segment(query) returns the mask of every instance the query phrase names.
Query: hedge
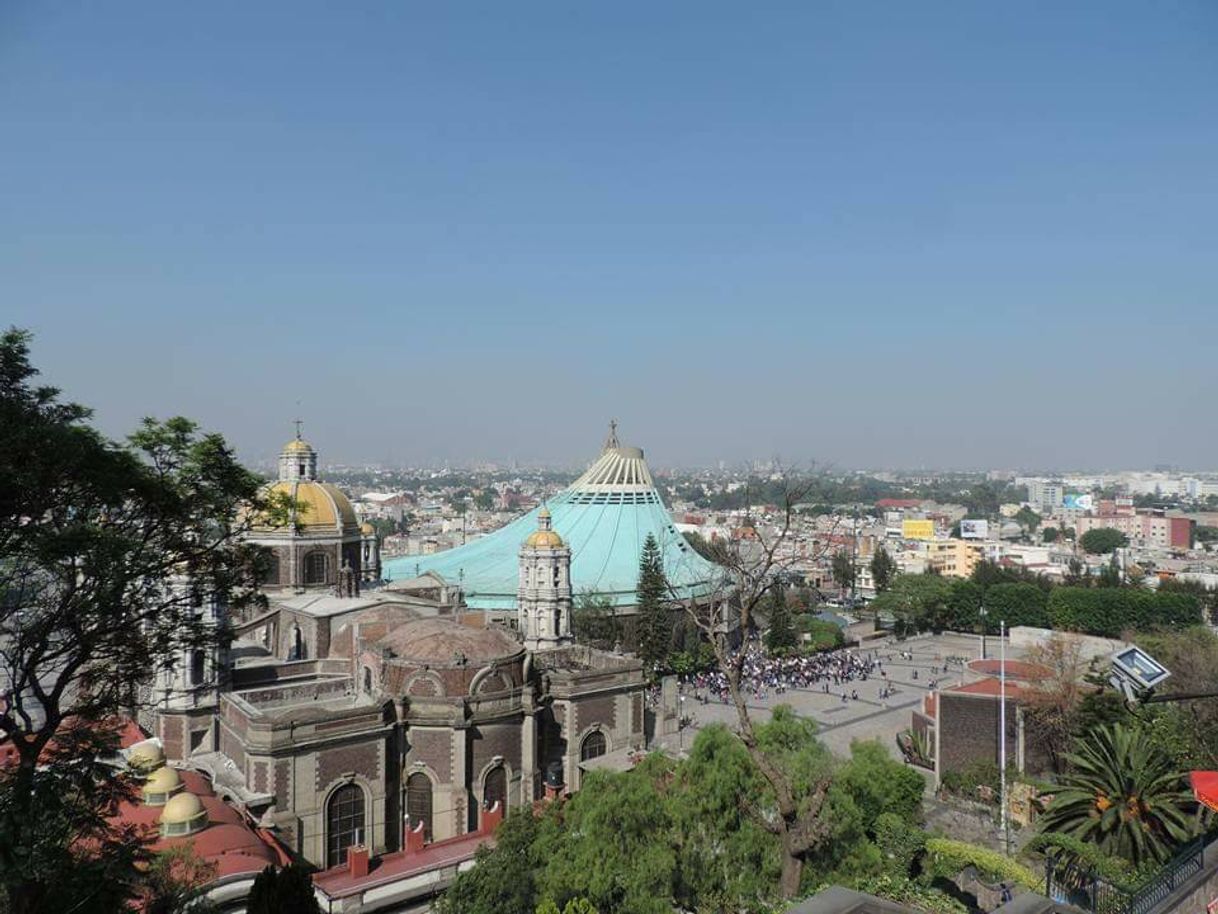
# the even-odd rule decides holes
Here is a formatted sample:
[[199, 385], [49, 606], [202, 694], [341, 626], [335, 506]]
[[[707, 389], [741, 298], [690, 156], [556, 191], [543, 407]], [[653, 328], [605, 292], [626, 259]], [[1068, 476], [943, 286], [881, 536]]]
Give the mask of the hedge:
[[1128, 588], [1093, 588], [1057, 587], [1050, 593], [1047, 605], [1050, 627], [1117, 639], [1127, 629], [1144, 630], [1159, 627], [1183, 627], [1203, 622], [1201, 607], [1194, 595], [1179, 593], [1164, 593]]
[[1043, 884], [1043, 880], [1029, 869], [998, 852], [964, 842], [941, 838], [931, 838], [926, 841], [924, 866], [932, 875], [954, 878], [971, 865], [988, 881], [1014, 884], [1030, 891], [1037, 891]]

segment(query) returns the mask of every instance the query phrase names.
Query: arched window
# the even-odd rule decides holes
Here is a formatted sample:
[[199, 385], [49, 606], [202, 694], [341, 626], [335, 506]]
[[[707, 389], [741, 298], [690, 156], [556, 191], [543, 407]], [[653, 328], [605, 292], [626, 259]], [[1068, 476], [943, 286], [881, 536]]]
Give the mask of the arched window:
[[363, 691], [370, 694], [372, 691], [372, 673], [369, 667], [365, 666], [362, 668], [363, 676]]
[[329, 558], [325, 552], [311, 552], [305, 558], [305, 584], [323, 584], [328, 582], [329, 578], [328, 568]]
[[300, 626], [293, 622], [290, 632], [290, 644], [288, 660], [300, 660], [305, 659], [305, 644]]
[[587, 761], [601, 756], [605, 754], [607, 746], [605, 737], [603, 733], [599, 731], [593, 731], [586, 736], [581, 744], [580, 753], [580, 758], [581, 762]]
[[411, 830], [415, 829], [421, 821], [423, 825], [423, 833], [425, 842], [433, 841], [432, 824], [433, 809], [432, 802], [432, 784], [430, 778], [422, 772], [415, 772], [408, 777], [407, 782], [406, 811], [409, 818], [409, 826]]
[[190, 685], [197, 686], [203, 684], [205, 673], [205, 655], [203, 651], [199, 650], [194, 650], [191, 655]]
[[278, 556], [273, 553], [267, 557], [265, 569], [262, 579], [262, 584], [273, 585], [278, 585], [281, 583], [280, 578], [280, 564]]
[[327, 807], [327, 867], [334, 867], [346, 863], [346, 852], [349, 847], [365, 840], [365, 803], [363, 790], [357, 784], [349, 783], [337, 788], [330, 797]]
[[485, 775], [483, 795], [484, 809], [492, 809], [497, 803], [501, 804], [501, 808], [506, 816], [507, 806], [507, 794], [506, 771], [502, 765], [496, 765]]

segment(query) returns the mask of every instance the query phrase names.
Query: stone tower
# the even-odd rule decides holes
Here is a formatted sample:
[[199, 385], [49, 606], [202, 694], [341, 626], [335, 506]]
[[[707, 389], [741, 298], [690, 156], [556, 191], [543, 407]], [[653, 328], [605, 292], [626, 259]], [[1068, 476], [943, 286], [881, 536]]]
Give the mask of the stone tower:
[[538, 529], [528, 536], [522, 545], [519, 554], [518, 623], [527, 648], [534, 650], [557, 647], [571, 640], [571, 621], [572, 595], [570, 579], [571, 552], [559, 534], [552, 530], [550, 511], [543, 505], [538, 515]]

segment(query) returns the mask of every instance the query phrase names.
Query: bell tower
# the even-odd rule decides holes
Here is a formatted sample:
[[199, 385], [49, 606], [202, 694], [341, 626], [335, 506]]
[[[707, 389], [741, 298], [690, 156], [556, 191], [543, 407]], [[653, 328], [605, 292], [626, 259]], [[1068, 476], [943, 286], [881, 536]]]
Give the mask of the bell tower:
[[301, 434], [302, 421], [295, 419], [296, 437], [286, 444], [279, 456], [279, 480], [285, 482], [294, 482], [315, 481], [317, 477], [317, 454], [310, 444], [302, 439]]
[[538, 529], [526, 538], [519, 553], [518, 622], [526, 647], [535, 650], [557, 647], [571, 640], [571, 621], [572, 595], [570, 579], [570, 550], [558, 533], [553, 530], [550, 511], [543, 505], [538, 515]]

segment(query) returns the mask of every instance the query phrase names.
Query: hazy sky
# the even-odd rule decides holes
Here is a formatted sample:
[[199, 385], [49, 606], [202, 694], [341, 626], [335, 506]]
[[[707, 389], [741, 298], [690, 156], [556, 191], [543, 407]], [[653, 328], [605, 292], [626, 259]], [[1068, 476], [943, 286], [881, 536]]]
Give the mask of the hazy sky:
[[609, 417], [659, 465], [772, 456], [867, 466], [1218, 466], [1218, 2], [1190, 2], [599, 2], [49, 2], [0, 1], [0, 320], [36, 330], [35, 361], [115, 434], [145, 415], [187, 414], [227, 434], [251, 460], [276, 452], [298, 411], [324, 460], [513, 458], [578, 461], [595, 455]]

